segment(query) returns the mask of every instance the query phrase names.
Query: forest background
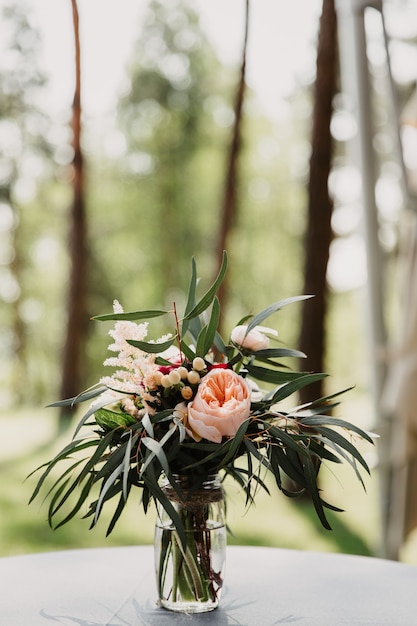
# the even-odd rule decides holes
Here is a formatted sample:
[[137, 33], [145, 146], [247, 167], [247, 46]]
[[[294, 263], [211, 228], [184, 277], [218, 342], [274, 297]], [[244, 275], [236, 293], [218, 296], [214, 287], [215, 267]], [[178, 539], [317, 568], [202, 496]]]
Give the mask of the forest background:
[[[312, 183], [323, 178], [323, 171], [312, 181], [317, 134], [320, 33], [327, 26], [336, 41], [333, 1], [300, 2], [297, 18], [282, 8], [274, 14], [283, 40], [262, 60], [255, 51], [269, 2], [250, 7], [248, 2], [231, 1], [232, 10], [218, 25], [221, 9], [214, 3], [153, 0], [142, 4], [124, 38], [118, 27], [117, 15], [106, 31], [110, 50], [119, 44], [125, 50], [106, 65], [83, 64], [96, 37], [105, 38], [97, 2], [95, 12], [79, 1], [79, 49], [82, 73], [77, 77], [74, 2], [53, 2], [62, 20], [52, 39], [46, 38], [42, 2], [7, 1], [2, 5], [0, 75], [0, 343], [1, 512], [0, 554], [8, 554], [71, 547], [152, 541], [152, 522], [133, 507], [120, 529], [106, 540], [103, 529], [91, 532], [82, 520], [54, 533], [47, 527], [45, 507], [26, 507], [33, 484], [24, 477], [45, 458], [77, 417], [43, 407], [50, 402], [88, 387], [102, 375], [109, 341], [107, 324], [88, 321], [95, 314], [110, 312], [115, 298], [128, 310], [165, 307], [183, 298], [194, 254], [203, 281], [209, 281], [217, 271], [220, 250], [226, 247], [231, 261], [223, 299], [225, 328], [230, 329], [241, 317], [279, 299], [307, 292], [312, 225], [322, 223]], [[311, 253], [320, 258], [324, 283], [315, 297], [323, 305], [317, 325], [313, 304], [283, 311], [275, 323], [284, 344], [304, 348], [303, 334], [322, 337], [316, 358], [331, 375], [325, 392], [352, 386], [340, 413], [363, 428], [374, 428], [364, 295], [366, 268], [357, 175], [345, 147], [356, 130], [341, 94], [335, 59], [333, 84], [328, 86], [328, 169], [325, 173], [325, 216], [331, 227]], [[319, 528], [308, 501], [291, 502], [277, 494], [260, 499], [257, 507], [241, 517], [243, 503], [231, 493], [231, 541], [372, 554], [376, 551], [379, 538], [378, 484], [375, 451], [365, 450], [377, 477], [366, 481], [366, 495], [344, 470], [335, 477], [324, 473], [323, 482], [347, 512], [331, 520], [335, 530], [329, 534]], [[379, 116], [378, 142], [381, 246], [388, 275], [387, 304], [389, 322], [394, 329], [398, 319], [397, 269], [400, 245], [402, 203], [392, 142], [384, 113], [384, 91], [376, 88]], [[404, 72], [404, 45], [409, 59], [415, 58], [414, 33], [405, 31], [411, 20], [398, 20], [399, 8], [413, 8], [413, 3], [387, 1], [390, 26], [395, 34], [394, 69], [401, 103], [408, 101], [417, 74]], [[386, 72], [378, 22], [370, 16], [371, 63], [377, 86]], [[332, 62], [332, 51], [322, 39], [323, 64]], [[271, 42], [280, 39], [269, 21]], [[414, 560], [412, 547], [403, 559]], [[409, 166], [416, 165], [410, 149]]]

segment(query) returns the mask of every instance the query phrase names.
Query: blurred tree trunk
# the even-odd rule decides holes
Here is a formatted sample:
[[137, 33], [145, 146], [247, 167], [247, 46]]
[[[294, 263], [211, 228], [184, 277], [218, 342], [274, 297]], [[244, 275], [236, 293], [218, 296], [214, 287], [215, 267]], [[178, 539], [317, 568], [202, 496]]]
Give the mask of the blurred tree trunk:
[[[76, 0], [71, 0], [75, 48], [75, 63], [76, 75], [72, 114], [73, 148], [74, 152], [72, 165], [73, 171], [73, 200], [70, 213], [71, 227], [69, 246], [71, 265], [68, 298], [68, 309], [67, 331], [63, 356], [63, 368], [61, 386], [61, 398], [69, 398], [80, 392], [82, 363], [84, 354], [88, 320], [86, 303], [87, 297], [87, 247], [86, 243], [87, 229], [84, 190], [84, 165], [81, 144], [81, 78], [79, 28], [79, 18]], [[71, 412], [67, 409], [62, 409], [59, 426], [63, 427], [67, 422]]]
[[[237, 194], [238, 186], [238, 164], [241, 148], [242, 126], [243, 108], [246, 85], [246, 63], [247, 47], [249, 27], [249, 0], [246, 0], [245, 27], [240, 72], [240, 77], [235, 97], [234, 116], [234, 122], [227, 166], [222, 208], [219, 234], [216, 254], [218, 261], [218, 266], [220, 266], [222, 261], [223, 252], [227, 247], [227, 241], [230, 232], [236, 222], [238, 210]], [[218, 292], [218, 296], [224, 311], [227, 291], [227, 275], [222, 283]]]
[[[307, 371], [323, 371], [325, 344], [325, 323], [327, 308], [327, 291], [326, 274], [329, 255], [329, 249], [332, 237], [331, 225], [332, 203], [328, 190], [328, 180], [332, 157], [332, 140], [330, 130], [332, 103], [336, 87], [336, 73], [337, 69], [336, 56], [337, 49], [336, 36], [337, 27], [334, 0], [323, 0], [318, 41], [317, 68], [314, 96], [314, 104], [311, 143], [312, 147], [308, 188], [308, 220], [305, 241], [304, 293], [315, 296], [311, 299], [306, 301], [303, 307], [299, 345], [300, 349], [307, 354], [307, 359], [301, 361], [301, 367]], [[323, 393], [322, 380], [300, 391], [300, 399], [302, 403], [321, 397]]]

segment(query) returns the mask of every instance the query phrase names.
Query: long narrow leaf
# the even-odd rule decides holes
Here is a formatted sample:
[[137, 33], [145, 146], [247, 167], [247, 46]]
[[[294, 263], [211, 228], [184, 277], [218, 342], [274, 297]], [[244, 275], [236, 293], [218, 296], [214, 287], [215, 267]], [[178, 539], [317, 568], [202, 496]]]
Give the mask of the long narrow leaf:
[[319, 494], [319, 491], [317, 485], [317, 475], [311, 458], [306, 457], [303, 459], [304, 477], [305, 475], [307, 489], [310, 495], [317, 514], [324, 528], [331, 531], [331, 527], [325, 515], [323, 508], [323, 504]]
[[231, 444], [226, 454], [221, 463], [221, 466], [226, 466], [234, 457], [239, 448], [246, 433], [249, 425], [249, 418], [240, 425], [233, 439], [230, 440]]
[[269, 434], [272, 440], [275, 440], [275, 442], [281, 442], [285, 446], [293, 450], [298, 454], [304, 456], [308, 455], [308, 451], [307, 451], [305, 446], [297, 442], [302, 440], [308, 437], [298, 434], [297, 433], [297, 437], [287, 432], [282, 428], [277, 427], [272, 425], [267, 422], [263, 422], [263, 427]]
[[354, 471], [357, 478], [366, 493], [366, 487], [363, 479], [358, 468], [355, 458], [354, 458], [334, 442], [328, 440], [323, 438], [323, 442], [325, 442], [326, 446], [333, 449], [339, 456], [351, 466]]
[[[274, 458], [274, 463], [276, 462], [282, 469], [285, 474], [300, 487], [300, 490], [293, 495], [297, 495], [305, 489], [306, 485], [303, 473], [300, 459], [300, 455], [292, 454], [290, 450], [286, 452], [278, 446], [271, 446], [271, 450]], [[281, 485], [280, 489], [287, 495], [290, 495]]]
[[[125, 455], [123, 461], [123, 471], [122, 492], [125, 499], [127, 501], [128, 489], [128, 481], [130, 466], [130, 461], [132, 446], [134, 439], [130, 431], [130, 436], [128, 441], [126, 445]], [[135, 439], [137, 439], [138, 435], [134, 435]]]
[[298, 350], [286, 348], [269, 348], [260, 350], [253, 352], [253, 357], [256, 359], [266, 359], [287, 357], [304, 358], [306, 357], [305, 353]]
[[349, 441], [339, 433], [332, 429], [320, 426], [315, 429], [327, 439], [335, 443], [339, 446], [344, 449], [354, 458], [358, 461], [367, 472], [369, 475], [370, 473], [369, 468], [365, 460], [361, 454], [355, 446]]
[[196, 306], [183, 317], [187, 320], [198, 316], [210, 306], [219, 287], [224, 278], [226, 272], [227, 266], [227, 255], [225, 251], [223, 253], [223, 258], [220, 270], [214, 282], [207, 292], [203, 296], [199, 302], [195, 305]]
[[285, 299], [277, 302], [269, 306], [253, 317], [249, 323], [246, 331], [246, 335], [254, 328], [262, 323], [266, 319], [274, 313], [281, 309], [289, 304], [311, 298], [313, 296], [307, 295], [303, 295]]
[[102, 504], [109, 489], [113, 486], [117, 479], [123, 471], [123, 466], [121, 465], [115, 469], [105, 482], [100, 492], [100, 495], [95, 509], [95, 513], [93, 523], [94, 526], [96, 524], [101, 511]]
[[45, 495], [43, 501], [44, 503], [50, 497], [52, 493], [58, 489], [60, 484], [74, 471], [76, 467], [85, 461], [85, 459], [79, 459], [64, 471], [51, 486]]
[[146, 432], [149, 437], [154, 438], [154, 429], [148, 413], [147, 410], [142, 419], [142, 424]]
[[72, 454], [80, 451], [88, 447], [98, 445], [98, 440], [90, 440], [82, 443], [72, 441], [50, 462], [44, 464], [32, 472], [29, 476], [43, 467], [47, 467], [39, 479], [35, 489], [29, 501], [30, 504], [37, 496], [44, 482], [57, 463], [68, 458]]
[[181, 540], [182, 546], [186, 547], [186, 536], [184, 527], [180, 517], [179, 517], [178, 513], [169, 499], [164, 493], [158, 484], [156, 477], [153, 476], [151, 472], [147, 472], [143, 478], [153, 498], [161, 503], [162, 506], [172, 521], [175, 526]]
[[189, 361], [192, 361], [196, 355], [195, 354], [191, 348], [182, 340], [181, 339], [180, 347], [181, 345], [181, 350], [182, 352]]
[[77, 502], [72, 509], [68, 515], [55, 526], [55, 529], [57, 529], [65, 524], [69, 521], [75, 516], [82, 506], [90, 493], [94, 480], [94, 476], [91, 475], [88, 479], [83, 488]]
[[328, 375], [324, 373], [318, 373], [316, 374], [307, 374], [303, 375], [288, 383], [284, 385], [279, 389], [275, 392], [272, 398], [272, 403], [275, 404], [288, 397], [300, 389], [316, 381], [321, 380], [327, 377]]
[[149, 342], [133, 340], [127, 340], [127, 343], [143, 351], [144, 352], [154, 354], [158, 354], [163, 352], [173, 345], [177, 338], [178, 337], [174, 336], [172, 338], [164, 342], [157, 343], [153, 342]]
[[306, 375], [306, 374], [301, 372], [283, 371], [279, 371], [258, 366], [249, 363], [245, 366], [250, 376], [251, 376], [257, 380], [261, 380], [265, 382], [269, 382], [278, 385], [286, 383], [293, 380], [296, 380]]
[[108, 389], [104, 386], [95, 386], [81, 393], [74, 397], [68, 399], [64, 399], [47, 405], [48, 408], [53, 407], [72, 406], [79, 403], [90, 400], [96, 397]]
[[[114, 396], [104, 395], [103, 398], [91, 405], [87, 412], [86, 412], [78, 423], [73, 435], [73, 440], [77, 436], [79, 432], [91, 415], [92, 415], [98, 410], [114, 402]], [[107, 391], [107, 388], [104, 389]]]
[[144, 464], [141, 469], [140, 476], [142, 477], [146, 470], [149, 464], [156, 455], [163, 469], [167, 475], [171, 473], [166, 455], [163, 449], [163, 446], [169, 438], [171, 438], [176, 431], [176, 428], [170, 428], [161, 440], [160, 442], [150, 437], [144, 437], [141, 441], [148, 449], [151, 453], [151, 456], [149, 456]]
[[122, 493], [119, 500], [118, 504], [106, 532], [106, 537], [110, 535], [115, 526], [115, 525], [119, 518], [125, 506], [130, 492], [131, 486], [132, 485], [128, 484], [128, 490], [126, 495]]
[[100, 315], [92, 317], [91, 319], [101, 321], [120, 321], [118, 320], [136, 321], [145, 319], [145, 320], [165, 315], [171, 312], [170, 311], [160, 310], [143, 310], [145, 311], [126, 312], [120, 313], [116, 313]]
[[205, 331], [202, 342], [200, 339], [197, 343], [197, 355], [204, 357], [208, 353], [214, 342], [219, 322], [220, 314], [220, 304], [217, 295], [214, 299], [209, 324], [205, 327]]
[[191, 262], [192, 265], [191, 270], [191, 276], [190, 283], [187, 295], [187, 301], [184, 315], [184, 319], [189, 319], [188, 316], [189, 314], [195, 306], [196, 300], [197, 276], [197, 269], [196, 262], [194, 257], [192, 257]]
[[300, 420], [303, 425], [316, 426], [335, 426], [340, 428], [344, 428], [355, 433], [360, 437], [372, 444], [374, 443], [370, 435], [365, 431], [355, 425], [340, 418], [320, 415], [310, 416], [304, 417]]
[[95, 465], [101, 461], [102, 457], [110, 445], [113, 437], [113, 432], [109, 432], [101, 439], [94, 453], [85, 465], [80, 477], [81, 482], [88, 473], [92, 471]]

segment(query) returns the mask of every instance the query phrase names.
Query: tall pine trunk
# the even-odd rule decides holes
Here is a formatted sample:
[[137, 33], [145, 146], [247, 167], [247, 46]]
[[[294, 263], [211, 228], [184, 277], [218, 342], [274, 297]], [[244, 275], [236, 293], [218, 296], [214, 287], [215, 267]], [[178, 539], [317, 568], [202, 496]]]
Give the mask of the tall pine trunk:
[[[246, 0], [245, 28], [240, 71], [240, 75], [235, 97], [234, 114], [234, 121], [227, 165], [219, 234], [216, 253], [219, 267], [221, 264], [224, 250], [227, 249], [227, 245], [229, 234], [236, 222], [238, 210], [237, 191], [238, 193], [238, 165], [241, 148], [243, 108], [246, 85], [246, 61], [249, 25], [249, 0]], [[227, 291], [227, 276], [219, 287], [218, 296], [222, 305], [221, 310], [224, 310]]]
[[[332, 140], [330, 130], [332, 111], [332, 101], [335, 94], [337, 65], [336, 61], [337, 41], [336, 33], [337, 29], [334, 0], [323, 0], [318, 42], [317, 63], [317, 70], [314, 95], [314, 105], [311, 143], [312, 147], [308, 188], [308, 216], [305, 243], [304, 293], [314, 295], [312, 299], [307, 300], [303, 306], [299, 346], [301, 350], [307, 354], [307, 358], [301, 362], [301, 367], [307, 371], [323, 371], [325, 344], [325, 325], [327, 309], [327, 297], [328, 293], [326, 276], [330, 245], [332, 237], [331, 225], [332, 203], [328, 190], [328, 180], [332, 157]], [[300, 399], [303, 403], [323, 396], [322, 380], [300, 391]]]
[[[72, 144], [74, 153], [72, 165], [73, 173], [73, 200], [70, 212], [70, 229], [69, 251], [71, 263], [69, 282], [67, 314], [67, 328], [63, 356], [63, 363], [61, 387], [61, 398], [67, 398], [72, 397], [80, 392], [82, 366], [85, 348], [88, 321], [87, 308], [87, 225], [85, 204], [84, 179], [84, 164], [81, 143], [81, 132], [82, 128], [81, 115], [82, 111], [81, 102], [81, 71], [78, 9], [76, 0], [71, 0], [75, 49], [75, 62], [76, 76], [72, 112], [72, 125], [73, 139]], [[70, 413], [68, 409], [63, 409], [60, 418], [61, 427], [65, 425]]]

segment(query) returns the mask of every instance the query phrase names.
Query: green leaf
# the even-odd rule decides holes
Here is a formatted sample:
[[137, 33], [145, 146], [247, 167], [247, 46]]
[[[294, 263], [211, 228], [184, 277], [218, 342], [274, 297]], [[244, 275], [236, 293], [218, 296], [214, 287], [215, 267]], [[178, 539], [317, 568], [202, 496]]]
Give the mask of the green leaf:
[[94, 481], [94, 477], [92, 474], [88, 479], [83, 488], [77, 502], [72, 509], [68, 515], [55, 526], [55, 529], [57, 529], [65, 524], [71, 520], [77, 513], [81, 508], [88, 496], [91, 490]]
[[188, 315], [192, 310], [195, 306], [196, 300], [197, 276], [197, 269], [196, 262], [194, 257], [192, 257], [192, 267], [190, 283], [187, 296], [187, 301], [185, 309], [185, 319], [188, 319]]
[[298, 454], [302, 456], [308, 455], [307, 448], [298, 441], [308, 441], [308, 436], [297, 433], [297, 434], [290, 433], [283, 429], [272, 425], [268, 422], [259, 420], [265, 430], [269, 435], [271, 439], [271, 445], [281, 443], [288, 448], [294, 450]]
[[300, 456], [291, 450], [284, 450], [278, 446], [270, 446], [271, 460], [272, 468], [281, 467], [284, 473], [301, 488], [296, 492], [290, 492], [283, 487], [279, 482], [280, 478], [276, 474], [274, 468], [274, 474], [277, 486], [285, 495], [294, 497], [304, 491], [305, 487], [305, 481], [300, 460]]
[[294, 380], [284, 385], [277, 390], [272, 397], [272, 404], [278, 403], [285, 398], [288, 397], [300, 389], [316, 381], [321, 380], [327, 377], [328, 375], [324, 373], [318, 373], [316, 374], [304, 374], [298, 377]]
[[304, 358], [306, 357], [305, 353], [294, 349], [284, 348], [268, 348], [266, 349], [252, 352], [253, 357], [256, 359], [266, 359], [286, 357]]
[[231, 442], [228, 450], [224, 458], [222, 459], [221, 466], [226, 466], [234, 457], [240, 446], [247, 431], [249, 425], [250, 419], [248, 418], [241, 424], [236, 432], [235, 436], [229, 440]]
[[127, 343], [143, 351], [144, 352], [154, 354], [158, 354], [163, 352], [173, 345], [177, 338], [176, 335], [170, 339], [164, 342], [157, 343], [153, 342], [148, 342], [133, 340], [127, 340]]
[[[361, 484], [366, 493], [366, 487], [357, 465], [355, 458], [354, 458], [335, 443], [323, 437], [321, 440], [324, 446], [325, 445], [334, 450], [344, 460], [352, 467], [358, 480]], [[318, 436], [316, 440], [320, 440]]]
[[223, 339], [220, 334], [216, 331], [214, 340], [214, 344], [220, 354], [225, 355], [227, 354], [227, 347]]
[[201, 299], [184, 317], [185, 320], [188, 320], [198, 316], [203, 312], [210, 306], [219, 287], [224, 278], [226, 272], [227, 266], [227, 255], [224, 250], [222, 264], [217, 277], [214, 283], [204, 295]]
[[305, 373], [296, 372], [292, 372], [276, 370], [253, 365], [249, 363], [245, 365], [248, 372], [251, 377], [264, 382], [272, 383], [276, 385], [280, 385], [288, 382], [289, 381], [297, 380], [305, 376]]
[[324, 459], [336, 463], [340, 463], [342, 462], [340, 458], [327, 449], [325, 445], [326, 441], [323, 437], [321, 440], [322, 444], [319, 443], [312, 437], [309, 442], [308, 446], [310, 451], [318, 458], [322, 461]]
[[86, 475], [93, 470], [94, 466], [102, 460], [102, 457], [106, 450], [110, 447], [113, 437], [113, 432], [109, 432], [100, 440], [94, 453], [85, 465], [83, 471], [80, 476], [80, 480], [83, 480]]
[[98, 446], [99, 440], [95, 439], [92, 440], [89, 436], [88, 441], [83, 440], [71, 441], [61, 452], [56, 455], [52, 461], [45, 463], [33, 471], [28, 477], [32, 476], [37, 471], [45, 467], [47, 467], [39, 479], [35, 489], [29, 501], [30, 504], [37, 496], [44, 482], [57, 463], [68, 458], [71, 454], [79, 452], [84, 449], [93, 446]]
[[123, 471], [123, 465], [119, 465], [110, 475], [105, 482], [100, 491], [100, 495], [95, 508], [95, 513], [93, 521], [93, 526], [97, 523], [101, 510], [103, 502], [108, 491], [114, 484]]
[[85, 459], [79, 459], [64, 471], [62, 475], [55, 481], [46, 494], [43, 500], [44, 503], [51, 495], [51, 494], [59, 488], [59, 484], [63, 482], [67, 477], [69, 475], [74, 471], [76, 467], [83, 463]]
[[116, 467], [122, 464], [125, 457], [127, 442], [114, 449], [113, 448], [111, 453], [106, 455], [106, 460], [103, 464], [100, 470], [95, 469], [95, 482], [97, 482], [109, 475]]
[[117, 412], [113, 411], [104, 408], [100, 408], [94, 411], [95, 420], [99, 426], [106, 430], [113, 430], [121, 427], [125, 428], [137, 422], [132, 416], [127, 413]]
[[87, 390], [74, 397], [67, 399], [61, 400], [47, 405], [47, 408], [55, 407], [70, 406], [90, 400], [98, 396], [108, 389], [104, 386], [97, 387], [95, 386]]
[[257, 447], [253, 443], [250, 439], [244, 438], [243, 442], [247, 449], [250, 454], [259, 461], [259, 463], [265, 467], [268, 471], [272, 471], [272, 468], [269, 459], [261, 453]]
[[[73, 435], [73, 440], [77, 436], [79, 432], [91, 415], [92, 415], [98, 410], [102, 408], [107, 405], [114, 403], [114, 397], [110, 398], [105, 396], [100, 400], [91, 405], [88, 410], [83, 416], [77, 425]], [[106, 390], [107, 392], [107, 387]]]
[[354, 424], [337, 417], [332, 418], [332, 417], [325, 415], [315, 415], [313, 416], [308, 416], [300, 418], [300, 422], [304, 425], [313, 426], [311, 427], [320, 426], [334, 426], [345, 429], [351, 431], [355, 433], [362, 438], [372, 444], [374, 443], [370, 435], [365, 431], [355, 425]]
[[127, 312], [119, 313], [115, 313], [95, 316], [91, 318], [92, 320], [105, 321], [114, 321], [125, 320], [130, 321], [145, 320], [165, 315], [173, 311], [157, 310], [145, 310], [143, 311]]
[[182, 340], [181, 341], [180, 345], [181, 347], [181, 351], [190, 362], [193, 361], [193, 360], [196, 355], [194, 351]]
[[127, 486], [127, 495], [123, 494], [121, 495], [117, 506], [113, 516], [111, 520], [106, 533], [106, 537], [110, 535], [116, 524], [125, 506], [130, 492], [131, 486], [129, 483]]
[[131, 431], [129, 439], [127, 443], [124, 457], [123, 462], [123, 475], [122, 492], [125, 500], [127, 500], [128, 492], [128, 479], [130, 467], [130, 462], [132, 446], [133, 442], [137, 440], [138, 436], [137, 434], [133, 436]]
[[197, 340], [196, 353], [197, 356], [205, 357], [213, 345], [220, 318], [220, 304], [217, 295], [214, 299], [209, 323], [202, 329]]
[[323, 508], [323, 503], [320, 497], [317, 482], [317, 475], [311, 458], [307, 456], [302, 459], [307, 491], [308, 491], [310, 495], [317, 514], [323, 527], [331, 531], [331, 527], [325, 515]]
[[336, 444], [345, 450], [362, 465], [369, 475], [370, 473], [369, 468], [365, 460], [356, 447], [349, 441], [339, 433], [332, 429], [326, 427], [320, 426], [316, 426], [315, 429], [328, 440]]
[[159, 501], [169, 517], [170, 517], [175, 526], [181, 540], [182, 545], [185, 549], [187, 543], [185, 531], [182, 521], [173, 505], [168, 498], [163, 492], [159, 485], [158, 486], [157, 477], [151, 472], [149, 471], [144, 474], [143, 479], [154, 499]]
[[140, 476], [142, 477], [155, 456], [157, 457], [163, 469], [168, 477], [171, 473], [168, 462], [163, 447], [168, 440], [177, 432], [178, 428], [177, 426], [169, 429], [159, 442], [151, 437], [145, 437], [140, 440], [148, 449], [152, 453], [147, 458], [141, 469]]
[[149, 437], [154, 438], [154, 431], [153, 424], [150, 419], [149, 414], [150, 413], [146, 412], [143, 417], [142, 420], [142, 425], [146, 432]]
[[281, 309], [289, 304], [307, 299], [313, 297], [308, 295], [302, 295], [289, 298], [279, 301], [271, 305], [264, 309], [259, 313], [252, 318], [247, 327], [246, 334], [247, 334], [253, 329], [274, 313]]

